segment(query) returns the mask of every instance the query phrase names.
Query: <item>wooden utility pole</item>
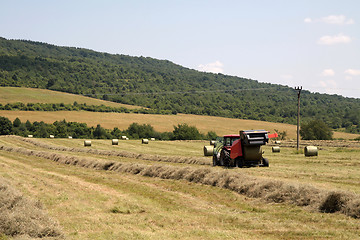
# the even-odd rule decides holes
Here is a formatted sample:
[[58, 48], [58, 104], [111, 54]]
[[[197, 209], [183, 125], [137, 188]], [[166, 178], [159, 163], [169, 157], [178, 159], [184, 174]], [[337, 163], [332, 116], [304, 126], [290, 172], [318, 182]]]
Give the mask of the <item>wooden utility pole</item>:
[[302, 88], [302, 86], [300, 87], [295, 87], [295, 90], [299, 91], [298, 92], [298, 109], [297, 124], [297, 150], [299, 150], [299, 146], [300, 132], [300, 96]]

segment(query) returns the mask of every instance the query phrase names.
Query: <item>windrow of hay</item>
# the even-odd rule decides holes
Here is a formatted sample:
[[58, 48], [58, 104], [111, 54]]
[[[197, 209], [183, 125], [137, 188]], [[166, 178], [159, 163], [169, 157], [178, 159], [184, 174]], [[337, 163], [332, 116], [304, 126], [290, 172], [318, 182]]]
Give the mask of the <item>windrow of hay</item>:
[[7, 236], [27, 238], [29, 237], [34, 238], [62, 239], [63, 235], [57, 222], [56, 222], [48, 216], [46, 211], [43, 209], [41, 204], [25, 197], [8, 183], [5, 179], [0, 177], [0, 235], [3, 234]]
[[195, 157], [173, 156], [154, 155], [148, 154], [142, 154], [124, 151], [120, 151], [100, 150], [94, 149], [72, 148], [60, 146], [56, 146], [40, 142], [34, 139], [30, 139], [17, 136], [8, 136], [6, 137], [14, 138], [34, 145], [38, 147], [58, 151], [78, 152], [94, 154], [96, 155], [113, 156], [129, 158], [133, 158], [141, 160], [145, 160], [163, 162], [168, 162], [188, 164], [206, 165], [210, 165], [210, 160], [205, 158]]
[[334, 212], [339, 212], [355, 218], [360, 218], [360, 199], [358, 195], [353, 194], [346, 192], [331, 192], [318, 189], [310, 185], [300, 184], [296, 185], [270, 179], [262, 179], [253, 177], [240, 173], [210, 168], [178, 167], [166, 165], [149, 165], [108, 161], [103, 161], [85, 158], [80, 158], [73, 156], [67, 156], [62, 154], [31, 150], [18, 147], [14, 147], [0, 146], [0, 150], [11, 152], [15, 152], [30, 156], [35, 156], [66, 164], [74, 165], [82, 167], [135, 174], [151, 177], [156, 177], [164, 179], [184, 180], [224, 188], [250, 197], [259, 198], [269, 202], [294, 204], [298, 206], [306, 206], [312, 209], [316, 209], [321, 212], [333, 213]]

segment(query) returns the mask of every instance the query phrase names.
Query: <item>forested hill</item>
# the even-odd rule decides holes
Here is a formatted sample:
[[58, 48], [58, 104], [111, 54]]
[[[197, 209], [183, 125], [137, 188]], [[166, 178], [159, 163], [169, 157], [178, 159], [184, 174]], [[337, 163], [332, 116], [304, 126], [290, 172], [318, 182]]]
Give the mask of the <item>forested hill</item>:
[[[0, 37], [0, 86], [18, 86], [49, 89], [84, 95], [122, 103], [137, 105], [155, 109], [170, 110], [174, 113], [185, 113], [203, 115], [208, 115], [279, 122], [295, 123], [297, 111], [297, 94], [293, 88], [278, 85], [263, 83], [254, 80], [220, 74], [205, 73], [183, 67], [166, 60], [158, 60], [147, 57], [135, 57], [96, 52], [91, 50], [67, 47], [60, 47], [44, 43], [21, 40], [8, 40]], [[310, 119], [317, 118], [324, 120], [331, 128], [345, 128], [352, 132], [360, 132], [360, 99], [346, 98], [340, 96], [314, 93], [302, 90], [301, 107], [302, 120], [306, 121]]]

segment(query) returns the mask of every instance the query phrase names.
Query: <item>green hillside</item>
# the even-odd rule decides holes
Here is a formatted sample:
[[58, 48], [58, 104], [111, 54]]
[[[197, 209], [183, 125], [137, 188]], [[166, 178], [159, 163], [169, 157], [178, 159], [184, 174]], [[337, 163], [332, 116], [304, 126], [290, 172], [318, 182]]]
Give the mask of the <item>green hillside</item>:
[[[208, 115], [296, 124], [296, 113], [297, 96], [294, 89], [283, 86], [258, 82], [254, 80], [219, 74], [205, 73], [183, 67], [165, 60], [158, 60], [151, 58], [107, 54], [79, 48], [61, 47], [43, 43], [20, 40], [7, 40], [0, 37], [0, 86], [17, 86], [48, 89], [83, 95], [126, 104], [135, 105], [162, 110], [170, 110], [174, 113], [184, 113], [202, 115]], [[360, 133], [360, 99], [346, 98], [336, 95], [316, 94], [306, 91], [302, 91], [302, 120], [306, 121], [314, 118], [318, 118], [323, 120], [334, 129], [345, 128], [349, 132]]]

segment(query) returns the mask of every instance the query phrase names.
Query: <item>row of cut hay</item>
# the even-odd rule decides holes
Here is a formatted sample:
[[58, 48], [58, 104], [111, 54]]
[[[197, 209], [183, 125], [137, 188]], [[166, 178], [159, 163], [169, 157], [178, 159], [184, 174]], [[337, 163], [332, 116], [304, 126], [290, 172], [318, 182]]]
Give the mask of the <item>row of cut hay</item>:
[[17, 139], [34, 145], [38, 147], [58, 151], [77, 152], [95, 154], [95, 155], [112, 156], [129, 158], [133, 158], [141, 160], [145, 160], [163, 162], [168, 162], [188, 164], [206, 165], [210, 165], [210, 160], [205, 158], [197, 157], [172, 156], [156, 155], [146, 154], [142, 154], [124, 151], [99, 150], [95, 149], [73, 148], [61, 146], [56, 146], [38, 141], [34, 139], [30, 139], [17, 136], [6, 136], [8, 137]]
[[0, 150], [20, 153], [25, 155], [41, 157], [61, 163], [75, 165], [89, 168], [136, 174], [151, 177], [156, 177], [164, 179], [186, 180], [190, 182], [194, 182], [224, 188], [250, 197], [259, 198], [269, 202], [284, 203], [288, 203], [311, 208], [319, 211], [328, 213], [339, 212], [355, 218], [360, 218], [360, 200], [359, 196], [348, 192], [334, 192], [321, 190], [309, 185], [300, 184], [296, 185], [270, 179], [261, 179], [249, 176], [245, 174], [210, 168], [178, 167], [166, 165], [149, 165], [129, 163], [123, 163], [111, 161], [102, 161], [59, 154], [25, 149], [18, 147], [12, 147], [0, 146]]
[[0, 234], [13, 237], [19, 237], [23, 239], [33, 238], [62, 239], [63, 235], [57, 222], [50, 218], [40, 203], [25, 197], [17, 190], [10, 185], [5, 179], [0, 177]]
[[[320, 147], [343, 147], [360, 148], [360, 143], [359, 141], [341, 140], [301, 140], [299, 144], [301, 148], [302, 147], [305, 147], [310, 145]], [[298, 145], [296, 140], [282, 140], [280, 144], [283, 147], [287, 147], [294, 148]], [[274, 142], [269, 142], [268, 146], [274, 146], [279, 145]]]

